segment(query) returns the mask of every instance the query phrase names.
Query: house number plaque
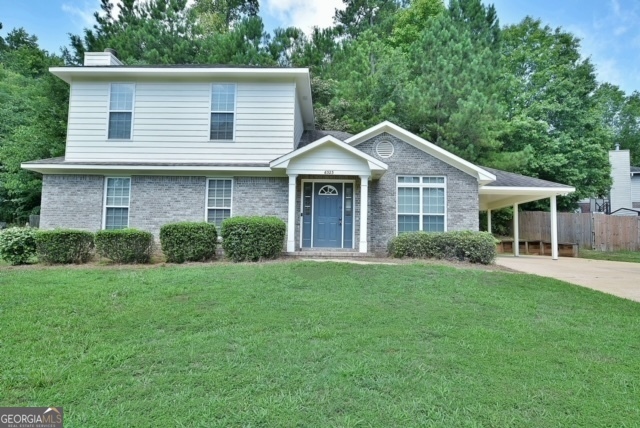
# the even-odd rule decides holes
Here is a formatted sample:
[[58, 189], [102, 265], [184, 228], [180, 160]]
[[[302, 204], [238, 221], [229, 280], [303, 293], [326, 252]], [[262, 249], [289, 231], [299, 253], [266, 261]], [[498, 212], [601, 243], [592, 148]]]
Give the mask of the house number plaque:
[[333, 175], [334, 173], [334, 171], [332, 170], [325, 170], [324, 173], [326, 175]]

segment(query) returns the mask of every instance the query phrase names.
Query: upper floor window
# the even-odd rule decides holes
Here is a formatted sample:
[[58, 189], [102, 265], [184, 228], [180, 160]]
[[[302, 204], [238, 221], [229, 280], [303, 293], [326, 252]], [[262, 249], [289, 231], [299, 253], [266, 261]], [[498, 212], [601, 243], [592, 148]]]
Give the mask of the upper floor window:
[[130, 84], [115, 83], [110, 86], [109, 120], [108, 129], [108, 139], [122, 139], [127, 140], [131, 139], [132, 129], [133, 101], [135, 90], [135, 84]]
[[235, 105], [236, 97], [236, 86], [233, 84], [212, 84], [211, 107], [211, 113], [210, 136], [210, 140], [234, 140]]
[[446, 181], [444, 177], [399, 176], [397, 182], [397, 228], [398, 234], [417, 231], [434, 232], [441, 232], [446, 230]]

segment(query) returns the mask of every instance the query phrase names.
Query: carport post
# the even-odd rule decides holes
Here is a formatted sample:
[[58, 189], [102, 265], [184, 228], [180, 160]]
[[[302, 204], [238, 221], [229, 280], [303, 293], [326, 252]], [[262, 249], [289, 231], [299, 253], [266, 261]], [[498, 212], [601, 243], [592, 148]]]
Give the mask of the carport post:
[[492, 212], [489, 208], [489, 210], [487, 210], [487, 231], [490, 233], [492, 233], [492, 218], [491, 216]]
[[551, 235], [552, 257], [553, 261], [558, 259], [558, 238], [557, 215], [557, 209], [556, 196], [554, 195], [550, 197], [551, 221]]
[[519, 227], [518, 208], [518, 204], [513, 204], [513, 232], [514, 236], [513, 247], [514, 257], [519, 257]]

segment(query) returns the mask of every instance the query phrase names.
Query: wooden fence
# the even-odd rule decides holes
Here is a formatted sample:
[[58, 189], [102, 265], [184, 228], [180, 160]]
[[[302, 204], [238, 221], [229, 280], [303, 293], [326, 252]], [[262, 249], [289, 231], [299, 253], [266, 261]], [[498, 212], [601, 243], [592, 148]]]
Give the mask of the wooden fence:
[[[558, 243], [577, 243], [581, 249], [594, 249], [602, 251], [630, 250], [635, 251], [640, 251], [640, 216], [615, 216], [599, 214], [558, 213]], [[550, 212], [520, 212], [519, 217], [520, 240], [537, 240], [550, 242], [551, 238], [550, 227]]]

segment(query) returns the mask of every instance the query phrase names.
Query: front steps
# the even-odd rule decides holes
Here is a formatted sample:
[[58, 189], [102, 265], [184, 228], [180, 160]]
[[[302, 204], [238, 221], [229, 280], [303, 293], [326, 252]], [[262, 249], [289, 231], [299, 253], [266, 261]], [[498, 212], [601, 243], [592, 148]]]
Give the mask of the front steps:
[[372, 258], [376, 256], [372, 253], [361, 253], [352, 249], [334, 249], [329, 248], [325, 249], [303, 249], [299, 251], [291, 252], [285, 252], [284, 254], [289, 257], [296, 258]]

